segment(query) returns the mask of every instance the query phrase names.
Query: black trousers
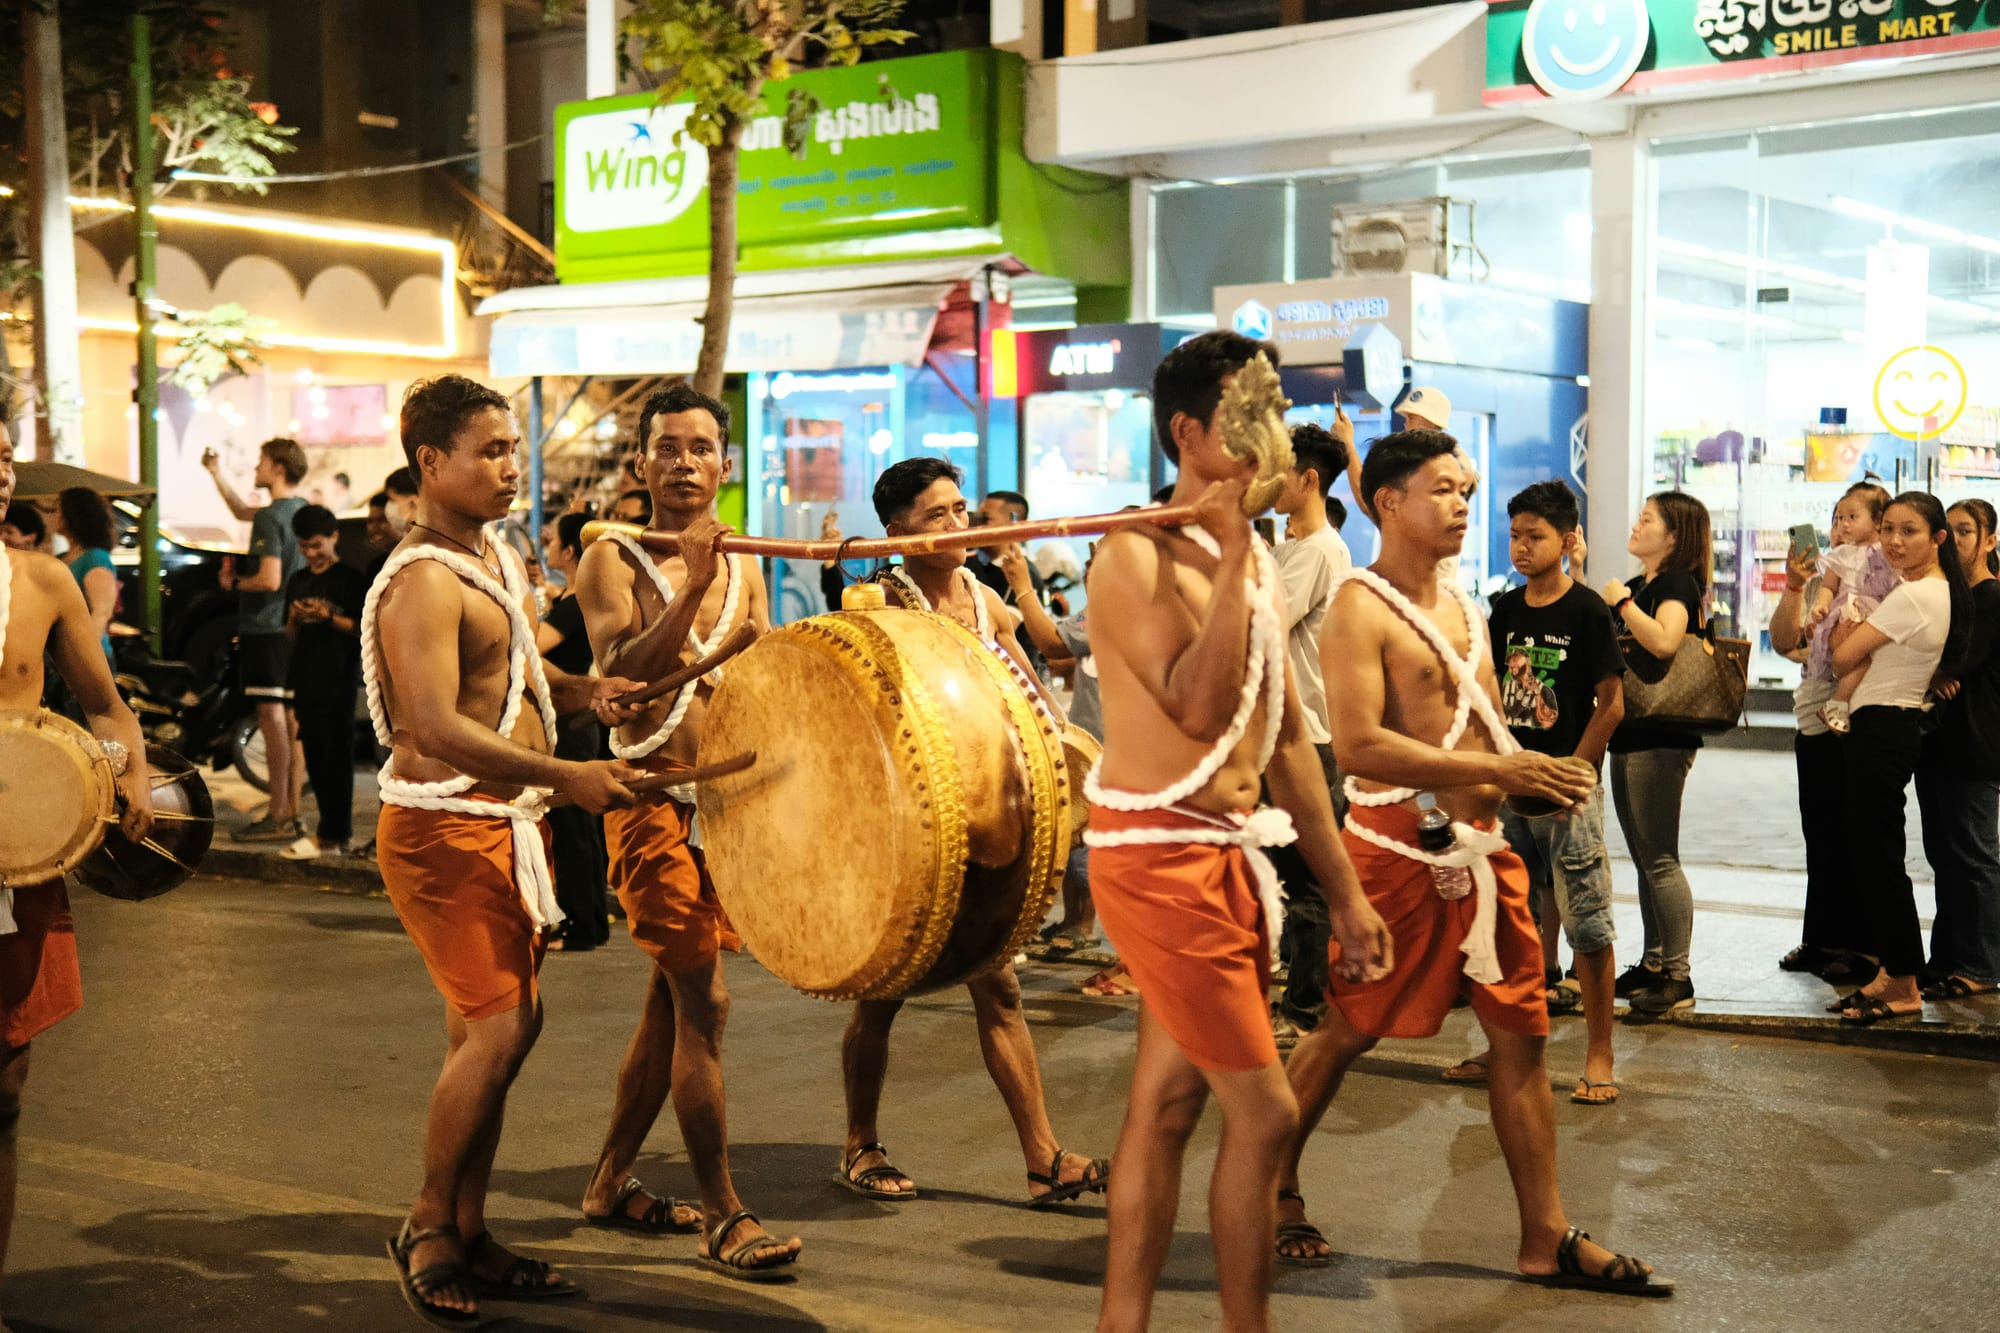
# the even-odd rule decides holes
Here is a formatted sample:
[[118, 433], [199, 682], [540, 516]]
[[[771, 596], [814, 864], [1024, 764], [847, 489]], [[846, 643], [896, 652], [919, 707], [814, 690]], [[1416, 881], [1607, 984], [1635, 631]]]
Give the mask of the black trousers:
[[[609, 924], [606, 903], [608, 863], [602, 820], [573, 805], [550, 810], [547, 815], [553, 838], [552, 868], [558, 904], [565, 916], [563, 937], [566, 949], [588, 948], [608, 942]], [[559, 758], [587, 761], [597, 758], [603, 730], [588, 714], [563, 719], [555, 751]]]
[[324, 847], [348, 843], [353, 833], [354, 737], [356, 686], [352, 679], [329, 684], [295, 682], [291, 707], [296, 720], [307, 776], [317, 800], [319, 815], [317, 835]]
[[1895, 977], [1915, 976], [1924, 964], [1923, 943], [1912, 882], [1906, 870], [1906, 792], [1921, 756], [1921, 710], [1868, 705], [1853, 712], [1846, 756], [1845, 844], [1851, 879], [1852, 938], [1845, 946], [1878, 958], [1886, 972]]
[[[1301, 1030], [1311, 1031], [1324, 1016], [1329, 977], [1330, 920], [1326, 901], [1296, 845], [1270, 849], [1268, 853], [1284, 887], [1286, 906], [1280, 938], [1280, 956], [1289, 968], [1289, 978], [1279, 997], [1279, 1012]], [[1344, 815], [1344, 800], [1330, 744], [1316, 745], [1338, 814]]]
[[1795, 734], [1798, 803], [1805, 850], [1807, 876], [1802, 940], [1805, 944], [1829, 949], [1853, 947], [1852, 894], [1845, 827], [1847, 740], [1833, 732], [1811, 735]]

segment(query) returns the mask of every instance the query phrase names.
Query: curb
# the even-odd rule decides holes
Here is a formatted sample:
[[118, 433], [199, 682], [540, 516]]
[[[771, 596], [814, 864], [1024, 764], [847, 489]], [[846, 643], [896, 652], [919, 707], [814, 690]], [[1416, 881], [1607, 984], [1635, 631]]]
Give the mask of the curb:
[[1710, 1031], [1965, 1059], [2000, 1062], [2000, 1026], [1970, 1022], [1928, 1021], [1857, 1026], [1843, 1023], [1837, 1018], [1736, 1013], [1704, 1013], [1696, 1010], [1676, 1013], [1658, 1021], [1678, 1026]]
[[272, 851], [258, 851], [224, 845], [211, 847], [199, 865], [202, 875], [267, 883], [292, 884], [360, 896], [382, 896], [382, 880], [374, 862], [348, 858], [326, 858], [307, 860], [289, 860]]

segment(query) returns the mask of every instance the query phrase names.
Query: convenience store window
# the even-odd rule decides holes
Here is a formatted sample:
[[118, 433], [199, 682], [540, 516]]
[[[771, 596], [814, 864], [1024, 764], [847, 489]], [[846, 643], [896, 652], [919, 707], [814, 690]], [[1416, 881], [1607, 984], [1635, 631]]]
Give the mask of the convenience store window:
[[1825, 530], [1840, 493], [1872, 472], [1888, 489], [1930, 489], [1947, 503], [1971, 496], [2000, 499], [2000, 107], [1988, 106], [1763, 131], [1728, 138], [1656, 142], [1654, 150], [1655, 256], [1645, 405], [1647, 494], [1680, 486], [1709, 505], [1716, 538], [1716, 629], [1753, 640], [1752, 679], [1789, 684], [1795, 667], [1770, 651], [1765, 629], [1781, 588], [1789, 528], [1810, 521]]

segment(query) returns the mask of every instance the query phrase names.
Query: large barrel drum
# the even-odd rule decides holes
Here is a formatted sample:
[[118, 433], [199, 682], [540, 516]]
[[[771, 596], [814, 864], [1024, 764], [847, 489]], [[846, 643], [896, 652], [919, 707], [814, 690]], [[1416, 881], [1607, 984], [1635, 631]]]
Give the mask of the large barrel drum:
[[931, 612], [862, 609], [814, 617], [771, 632], [729, 664], [708, 705], [698, 762], [706, 764], [754, 750], [754, 768], [701, 784], [697, 803], [705, 856], [722, 904], [751, 951], [767, 969], [804, 993], [831, 999], [887, 998], [954, 985], [1013, 955], [1037, 928], [1058, 885], [1070, 840], [1068, 771], [1060, 729], [1005, 662], [960, 624]]

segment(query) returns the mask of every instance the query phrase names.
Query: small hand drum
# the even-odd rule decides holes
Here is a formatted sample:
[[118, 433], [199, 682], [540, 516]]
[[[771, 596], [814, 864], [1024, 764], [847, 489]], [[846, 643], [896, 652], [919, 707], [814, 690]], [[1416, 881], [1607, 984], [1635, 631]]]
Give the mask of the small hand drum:
[[160, 745], [148, 745], [147, 760], [155, 822], [149, 836], [138, 844], [128, 840], [114, 822], [106, 828], [102, 844], [75, 868], [78, 882], [109, 897], [138, 902], [167, 893], [191, 877], [211, 844], [214, 824], [214, 804], [200, 771], [183, 756]]
[[[1555, 801], [1540, 797], [1511, 795], [1505, 798], [1505, 804], [1516, 814], [1524, 818], [1533, 819], [1546, 818], [1568, 808]], [[1579, 756], [1562, 756], [1559, 762], [1573, 766], [1595, 778], [1597, 771], [1594, 765]]]
[[96, 850], [115, 821], [115, 787], [110, 762], [95, 736], [64, 716], [43, 710], [0, 710], [0, 886], [29, 886], [60, 879]]

